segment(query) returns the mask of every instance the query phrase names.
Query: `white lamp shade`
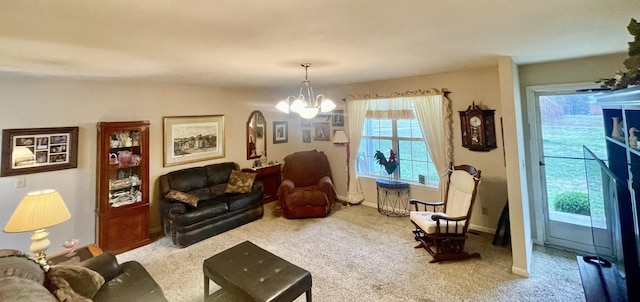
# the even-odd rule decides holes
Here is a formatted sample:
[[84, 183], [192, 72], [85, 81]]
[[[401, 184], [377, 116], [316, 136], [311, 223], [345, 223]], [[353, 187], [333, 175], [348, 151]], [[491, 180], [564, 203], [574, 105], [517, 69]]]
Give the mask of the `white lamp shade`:
[[339, 130], [335, 132], [333, 142], [335, 144], [344, 144], [349, 142], [349, 140], [344, 130]]
[[336, 104], [332, 101], [330, 99], [326, 99], [322, 101], [320, 105], [320, 111], [324, 113], [329, 112], [336, 108]]
[[32, 231], [46, 228], [61, 223], [70, 219], [71, 215], [60, 195], [56, 190], [49, 189], [40, 191], [31, 192], [26, 195], [20, 203], [12, 215], [4, 228], [4, 232], [12, 233]]
[[298, 113], [305, 108], [306, 105], [305, 105], [304, 101], [299, 98], [298, 98], [291, 104], [290, 109], [293, 112]]
[[289, 105], [288, 101], [285, 100], [281, 100], [275, 107], [275, 108], [282, 112], [287, 113], [289, 113]]

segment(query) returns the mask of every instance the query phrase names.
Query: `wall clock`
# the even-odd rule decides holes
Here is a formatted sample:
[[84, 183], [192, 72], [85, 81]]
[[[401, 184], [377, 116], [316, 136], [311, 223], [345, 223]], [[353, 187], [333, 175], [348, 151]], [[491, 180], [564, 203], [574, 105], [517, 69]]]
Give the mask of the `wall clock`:
[[466, 111], [459, 111], [461, 124], [461, 128], [462, 146], [472, 151], [488, 151], [497, 147], [495, 131], [495, 117], [494, 119], [495, 110], [482, 110], [473, 102]]

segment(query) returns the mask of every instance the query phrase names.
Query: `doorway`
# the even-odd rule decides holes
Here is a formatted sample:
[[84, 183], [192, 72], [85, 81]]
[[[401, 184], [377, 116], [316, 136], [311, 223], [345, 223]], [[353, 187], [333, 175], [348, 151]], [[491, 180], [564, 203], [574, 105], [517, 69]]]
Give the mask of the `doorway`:
[[[589, 204], [583, 145], [588, 147], [599, 158], [606, 160], [606, 151], [602, 110], [594, 98], [600, 92], [577, 92], [582, 90], [598, 88], [595, 83], [582, 84], [551, 85], [528, 87], [527, 91], [531, 139], [531, 159], [535, 218], [534, 243], [587, 253], [594, 253], [593, 236], [607, 236], [606, 228], [599, 231], [591, 226], [603, 224], [604, 214]], [[594, 235], [594, 230], [603, 233]]]

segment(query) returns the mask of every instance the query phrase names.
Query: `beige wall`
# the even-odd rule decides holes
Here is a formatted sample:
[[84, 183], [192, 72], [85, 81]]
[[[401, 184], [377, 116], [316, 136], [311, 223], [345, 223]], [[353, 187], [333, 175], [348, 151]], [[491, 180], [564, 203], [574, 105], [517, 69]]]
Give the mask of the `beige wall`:
[[[449, 96], [452, 101], [453, 116], [454, 152], [454, 164], [472, 164], [482, 171], [482, 182], [479, 188], [478, 198], [474, 208], [471, 223], [473, 228], [491, 233], [495, 230], [499, 216], [506, 201], [506, 177], [499, 125], [501, 115], [498, 71], [497, 66], [450, 73], [354, 84], [346, 86], [318, 89], [334, 100], [340, 100], [349, 95], [376, 93], [383, 95], [411, 90], [434, 88], [447, 88], [452, 92]], [[496, 109], [496, 115], [498, 148], [487, 152], [473, 152], [461, 147], [461, 134], [458, 111], [466, 110], [471, 104], [473, 100], [484, 109]], [[343, 147], [325, 146], [319, 146], [331, 157], [333, 175], [337, 183], [338, 194], [344, 196], [346, 191], [346, 174], [343, 172], [337, 175], [335, 171], [344, 171], [345, 153]], [[376, 206], [376, 191], [375, 180], [364, 178], [361, 182], [365, 196], [365, 205]], [[427, 187], [416, 183], [412, 188], [412, 197], [427, 200], [438, 200], [436, 189]], [[481, 215], [481, 207], [488, 207], [489, 215]], [[352, 153], [358, 149], [353, 145]]]
[[[173, 170], [217, 162], [230, 161], [238, 162], [242, 167], [249, 167], [252, 163], [245, 158], [245, 124], [252, 110], [262, 110], [269, 124], [274, 119], [271, 101], [266, 99], [257, 91], [237, 89], [210, 89], [197, 87], [92, 81], [66, 80], [0, 76], [0, 129], [45, 127], [80, 126], [78, 168], [66, 170], [24, 175], [26, 182], [26, 188], [15, 189], [16, 177], [0, 177], [0, 224], [4, 225], [26, 192], [48, 188], [55, 188], [60, 192], [72, 214], [71, 221], [49, 228], [51, 242], [50, 253], [63, 250], [59, 243], [76, 236], [84, 245], [94, 241], [95, 182], [96, 134], [96, 122], [103, 121], [150, 120], [150, 159], [151, 223], [152, 231], [160, 231], [157, 180], [159, 176]], [[162, 117], [180, 115], [203, 115], [208, 114], [224, 114], [227, 138], [225, 158], [163, 168]], [[30, 233], [10, 234], [0, 233], [0, 246], [28, 250]], [[268, 144], [269, 155], [283, 152], [283, 147]], [[269, 143], [272, 136], [268, 133]]]

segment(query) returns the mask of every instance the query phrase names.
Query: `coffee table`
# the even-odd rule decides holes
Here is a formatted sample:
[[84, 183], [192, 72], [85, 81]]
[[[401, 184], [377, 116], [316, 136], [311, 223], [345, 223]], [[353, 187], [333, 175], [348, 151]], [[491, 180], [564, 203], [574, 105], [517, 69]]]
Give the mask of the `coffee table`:
[[[306, 293], [306, 302], [312, 302], [311, 288], [312, 284], [312, 277], [309, 272], [257, 246], [248, 240], [219, 253], [203, 261], [204, 283], [204, 295], [205, 301], [255, 301], [268, 302], [293, 301], [303, 293]], [[219, 285], [221, 289], [209, 295], [209, 279]]]

